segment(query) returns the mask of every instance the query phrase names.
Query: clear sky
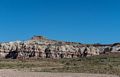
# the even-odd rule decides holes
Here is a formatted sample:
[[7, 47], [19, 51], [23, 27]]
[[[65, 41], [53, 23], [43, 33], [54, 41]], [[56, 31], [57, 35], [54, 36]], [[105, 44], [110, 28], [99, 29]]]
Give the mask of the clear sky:
[[26, 40], [33, 36], [34, 35], [42, 35], [47, 37], [51, 39], [80, 42], [83, 43], [109, 43], [120, 42], [120, 1], [118, 0], [0, 0], [0, 42], [4, 41], [21, 40]]

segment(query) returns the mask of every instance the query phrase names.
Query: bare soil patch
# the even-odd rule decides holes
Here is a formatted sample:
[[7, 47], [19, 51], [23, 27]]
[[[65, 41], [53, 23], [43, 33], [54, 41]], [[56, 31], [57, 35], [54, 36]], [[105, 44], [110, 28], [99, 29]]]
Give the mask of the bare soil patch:
[[120, 77], [118, 76], [113, 75], [99, 74], [94, 74], [80, 73], [56, 73], [42, 72], [30, 72], [26, 71], [25, 73], [25, 71], [21, 71], [10, 69], [1, 69], [0, 72], [0, 77]]

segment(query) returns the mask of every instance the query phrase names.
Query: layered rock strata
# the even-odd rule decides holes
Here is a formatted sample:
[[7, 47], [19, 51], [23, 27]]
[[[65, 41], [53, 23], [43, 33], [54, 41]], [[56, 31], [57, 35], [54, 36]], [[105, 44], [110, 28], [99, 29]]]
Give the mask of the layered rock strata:
[[75, 58], [91, 56], [103, 54], [115, 52], [120, 52], [120, 44], [118, 43], [106, 45], [96, 44], [84, 44], [73, 42], [68, 42], [52, 40], [47, 39], [42, 36], [36, 36], [32, 37], [32, 39], [25, 41], [16, 41], [12, 42], [0, 43], [0, 58], [8, 58], [15, 59], [19, 58], [17, 59], [23, 58], [21, 59], [32, 58], [38, 58], [36, 59], [43, 58], [51, 58], [55, 59], [66, 58]]

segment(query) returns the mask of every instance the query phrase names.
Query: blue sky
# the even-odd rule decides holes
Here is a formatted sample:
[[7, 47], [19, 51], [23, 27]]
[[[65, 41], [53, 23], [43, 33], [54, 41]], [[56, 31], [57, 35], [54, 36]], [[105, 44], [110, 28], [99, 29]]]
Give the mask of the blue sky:
[[118, 0], [0, 0], [0, 42], [4, 41], [21, 40], [26, 40], [33, 36], [34, 35], [42, 35], [47, 37], [51, 39], [80, 42], [83, 43], [109, 43], [120, 42], [120, 30], [119, 32], [120, 26], [120, 1]]

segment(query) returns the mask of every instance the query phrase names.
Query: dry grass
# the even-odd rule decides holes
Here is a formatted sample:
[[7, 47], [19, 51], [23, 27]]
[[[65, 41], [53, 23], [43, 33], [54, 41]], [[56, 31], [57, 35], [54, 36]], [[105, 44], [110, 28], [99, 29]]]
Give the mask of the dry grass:
[[62, 59], [58, 60], [48, 59], [30, 60], [22, 61], [16, 60], [6, 59], [8, 60], [1, 59], [0, 62], [0, 68], [3, 69], [15, 69], [24, 70], [38, 72], [64, 72], [81, 73], [90, 73], [107, 74], [111, 74], [120, 75], [120, 53], [118, 54], [119, 53], [115, 54], [117, 53], [111, 53], [113, 54], [104, 55], [89, 57], [85, 58], [69, 59]]

